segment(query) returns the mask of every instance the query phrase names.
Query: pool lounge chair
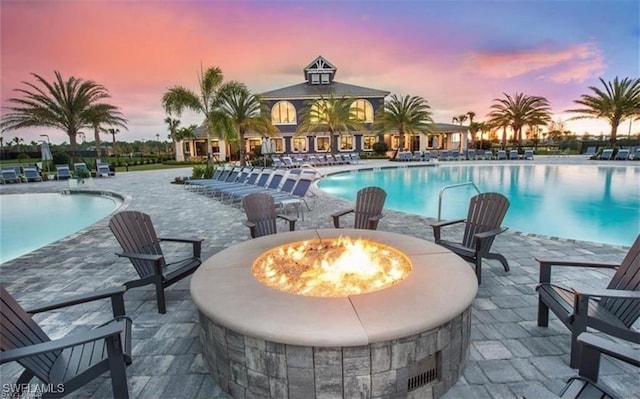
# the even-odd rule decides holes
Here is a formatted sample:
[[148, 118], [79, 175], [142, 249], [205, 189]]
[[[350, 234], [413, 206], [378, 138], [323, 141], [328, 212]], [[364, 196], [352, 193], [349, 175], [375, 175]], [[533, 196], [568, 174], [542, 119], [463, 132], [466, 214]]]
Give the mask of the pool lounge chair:
[[590, 157], [596, 155], [597, 151], [597, 147], [593, 146], [591, 146], [587, 148], [585, 153], [584, 154], [585, 156]]
[[[4, 287], [0, 285], [0, 329], [2, 337], [0, 341], [0, 364], [17, 361], [24, 369], [14, 385], [20, 393], [9, 390], [7, 397], [59, 397], [70, 393], [86, 385], [107, 372], [110, 374], [112, 391], [114, 398], [129, 398], [126, 365], [131, 364], [132, 334], [132, 320], [125, 316], [124, 298], [125, 288], [120, 287], [54, 302], [37, 308], [25, 310]], [[47, 311], [60, 309], [108, 298], [111, 299], [113, 315], [112, 320], [94, 329], [52, 339], [44, 331], [31, 315]], [[95, 311], [96, 307], [89, 307], [84, 311], [89, 312]], [[65, 316], [82, 314], [65, 312]], [[38, 385], [32, 382], [33, 377], [37, 377]], [[6, 378], [12, 375], [7, 371]], [[66, 320], [70, 327], [71, 320]]]
[[107, 177], [111, 176], [111, 174], [110, 169], [108, 164], [98, 163], [96, 165], [96, 176], [99, 177]]
[[524, 149], [523, 159], [526, 160], [533, 160], [534, 158], [534, 154], [532, 149], [526, 149], [525, 151]]
[[71, 173], [68, 165], [56, 165], [56, 180], [62, 180], [71, 178]]
[[519, 155], [517, 150], [513, 149], [509, 151], [509, 160], [517, 160], [519, 159]]
[[20, 177], [13, 168], [10, 169], [2, 169], [0, 172], [2, 176], [2, 179], [3, 183], [18, 183], [22, 182]]
[[24, 179], [28, 182], [41, 182], [42, 178], [38, 172], [37, 168], [35, 167], [23, 167], [23, 173]]
[[[467, 261], [475, 264], [475, 270], [479, 285], [481, 281], [482, 258], [498, 260], [508, 273], [509, 267], [507, 260], [503, 255], [491, 252], [491, 247], [496, 236], [507, 230], [507, 227], [500, 227], [510, 204], [506, 197], [498, 193], [482, 193], [471, 198], [467, 218], [455, 220], [439, 222], [432, 225], [435, 243], [452, 251]], [[441, 228], [463, 222], [465, 226], [463, 237], [461, 241], [450, 241], [441, 239]]]
[[498, 150], [496, 158], [498, 160], [507, 160], [507, 155], [505, 150]]
[[494, 159], [494, 156], [492, 151], [488, 150], [486, 150], [484, 154], [484, 158], [487, 160], [491, 160]]
[[598, 159], [601, 160], [611, 160], [613, 155], [613, 149], [609, 148], [607, 149], [603, 149], [603, 150]]
[[629, 154], [630, 150], [628, 149], [619, 149], [614, 159], [617, 160], [626, 160], [629, 158]]
[[[550, 309], [558, 318], [571, 331], [571, 347], [570, 366], [575, 369], [580, 363], [580, 350], [577, 337], [589, 327], [622, 339], [633, 340], [634, 330], [633, 325], [640, 315], [640, 235], [638, 235], [629, 251], [621, 263], [587, 261], [583, 259], [550, 259], [536, 258], [540, 268], [540, 279], [536, 289], [538, 293], [538, 327], [548, 327]], [[587, 268], [596, 269], [614, 269], [615, 273], [605, 289], [582, 287], [564, 286], [556, 282], [551, 282], [552, 266], [554, 271], [557, 267], [581, 267], [585, 272]]]

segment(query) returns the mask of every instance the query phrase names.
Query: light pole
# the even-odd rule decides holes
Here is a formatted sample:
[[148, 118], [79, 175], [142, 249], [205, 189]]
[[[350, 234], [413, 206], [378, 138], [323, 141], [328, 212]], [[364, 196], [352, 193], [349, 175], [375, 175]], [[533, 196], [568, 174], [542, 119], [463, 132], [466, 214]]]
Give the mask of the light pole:
[[50, 139], [48, 135], [46, 134], [40, 134], [41, 137], [46, 137], [47, 141], [47, 144], [51, 145], [50, 144]]

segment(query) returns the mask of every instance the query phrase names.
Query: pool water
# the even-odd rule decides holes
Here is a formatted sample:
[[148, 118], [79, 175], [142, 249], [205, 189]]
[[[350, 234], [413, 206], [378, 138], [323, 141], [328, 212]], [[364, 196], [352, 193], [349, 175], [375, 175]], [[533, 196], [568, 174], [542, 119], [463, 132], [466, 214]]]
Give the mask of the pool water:
[[0, 195], [0, 263], [8, 261], [66, 237], [95, 223], [115, 210], [117, 203], [114, 199], [99, 196], [87, 195], [64, 195], [56, 193], [46, 193], [42, 194], [20, 194]]
[[[354, 200], [359, 189], [368, 186], [379, 186], [388, 193], [384, 208], [436, 218], [438, 214], [438, 198], [441, 187], [471, 181], [475, 183], [482, 192], [498, 192], [504, 194], [511, 203], [503, 224], [517, 231], [557, 237], [627, 246], [631, 245], [640, 231], [640, 167], [627, 167], [579, 165], [476, 165], [472, 166], [456, 166], [392, 168], [335, 174], [319, 181], [318, 187], [327, 192], [349, 200]], [[469, 198], [477, 193], [470, 185], [446, 190], [443, 194], [441, 220], [466, 217]]]

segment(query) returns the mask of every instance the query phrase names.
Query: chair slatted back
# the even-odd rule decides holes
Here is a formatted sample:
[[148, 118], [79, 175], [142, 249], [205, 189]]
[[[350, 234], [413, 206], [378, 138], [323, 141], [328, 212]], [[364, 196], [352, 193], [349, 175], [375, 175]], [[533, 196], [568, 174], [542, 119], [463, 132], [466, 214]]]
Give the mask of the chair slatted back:
[[275, 172], [274, 172], [269, 183], [267, 187], [269, 189], [276, 190], [279, 186], [280, 182], [281, 182], [284, 175], [281, 171], [277, 171]]
[[[386, 198], [386, 192], [382, 189], [378, 187], [367, 187], [358, 191], [356, 201], [354, 223], [354, 228], [359, 229], [369, 229], [369, 218], [375, 216], [381, 215]], [[373, 230], [377, 229], [377, 221], [372, 228]]]
[[311, 185], [313, 181], [314, 177], [302, 174], [295, 185], [291, 191], [291, 195], [297, 197], [301, 198], [305, 196]]
[[265, 235], [276, 234], [277, 232], [276, 220], [277, 216], [275, 208], [274, 198], [270, 194], [264, 193], [253, 193], [243, 199], [243, 205], [248, 221], [255, 224], [255, 237], [260, 237]]
[[[149, 215], [136, 211], [124, 211], [116, 214], [112, 217], [109, 223], [109, 227], [122, 248], [124, 252], [137, 253], [151, 255], [162, 255], [162, 249]], [[131, 259], [132, 264], [142, 279], [154, 274], [154, 262], [152, 261], [137, 259]], [[161, 266], [166, 266], [163, 258]]]
[[[469, 248], [475, 248], [474, 235], [480, 233], [496, 229], [500, 227], [508, 209], [510, 204], [508, 200], [504, 195], [497, 193], [481, 193], [471, 198], [467, 217], [465, 223], [465, 228], [462, 245]], [[479, 249], [486, 252], [491, 248], [494, 238], [483, 240], [483, 247]]]
[[[29, 346], [40, 343], [50, 341], [50, 339], [32, 318], [3, 286], [0, 286], [0, 297], [1, 301], [0, 314], [0, 349], [4, 351]], [[25, 369], [29, 370], [40, 379], [45, 382], [49, 381], [50, 372], [61, 351], [56, 351], [49, 353], [43, 354], [21, 359], [18, 361]]]
[[[638, 236], [613, 277], [607, 288], [609, 289], [635, 291], [640, 291], [640, 234]], [[623, 299], [605, 298], [600, 301], [600, 305], [615, 315], [629, 328], [640, 316], [640, 302], [627, 299]]]
[[266, 187], [268, 181], [272, 174], [272, 172], [268, 171], [263, 171], [258, 177], [255, 183], [256, 188], [257, 187]]

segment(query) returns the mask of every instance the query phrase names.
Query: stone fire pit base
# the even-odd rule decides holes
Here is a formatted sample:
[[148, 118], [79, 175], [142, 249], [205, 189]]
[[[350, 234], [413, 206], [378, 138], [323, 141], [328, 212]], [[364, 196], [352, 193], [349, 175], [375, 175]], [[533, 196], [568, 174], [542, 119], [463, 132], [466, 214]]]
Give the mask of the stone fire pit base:
[[225, 391], [235, 398], [355, 398], [383, 398], [396, 397], [419, 398], [437, 398], [443, 395], [460, 377], [467, 359], [470, 333], [470, 307], [447, 323], [432, 330], [404, 338], [353, 347], [316, 347], [281, 344], [242, 335], [215, 323], [200, 313], [200, 335], [202, 342], [202, 352], [212, 376]]

